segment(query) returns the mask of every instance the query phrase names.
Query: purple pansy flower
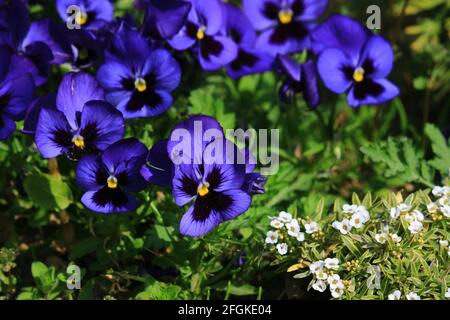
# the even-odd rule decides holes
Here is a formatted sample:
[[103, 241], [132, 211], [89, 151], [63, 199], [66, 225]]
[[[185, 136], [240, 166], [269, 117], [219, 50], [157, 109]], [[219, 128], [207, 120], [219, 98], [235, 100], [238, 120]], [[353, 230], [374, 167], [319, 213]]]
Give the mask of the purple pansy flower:
[[23, 70], [23, 66], [9, 64], [14, 61], [10, 55], [8, 50], [5, 46], [0, 46], [0, 140], [6, 140], [15, 131], [16, 127], [15, 121], [22, 120], [27, 110], [33, 99], [35, 87], [32, 77]]
[[280, 99], [285, 103], [291, 103], [296, 93], [303, 93], [303, 96], [308, 106], [313, 109], [317, 107], [320, 103], [320, 99], [317, 76], [316, 67], [313, 61], [309, 60], [301, 64], [287, 56], [281, 55], [277, 58], [283, 72], [287, 74], [287, 79], [285, 80], [280, 88], [279, 93]]
[[45, 94], [34, 99], [27, 111], [25, 116], [24, 123], [24, 127], [21, 133], [32, 135], [36, 134], [35, 133], [40, 113], [43, 108], [53, 109], [56, 110], [56, 94], [52, 93], [48, 93], [50, 94]]
[[59, 87], [56, 100], [56, 106], [57, 110], [49, 108], [41, 109], [35, 135], [36, 145], [44, 158], [52, 158], [64, 153], [69, 159], [79, 160], [82, 155], [96, 153], [106, 148], [113, 143], [123, 138], [125, 128], [123, 115], [104, 100], [104, 94], [96, 79], [88, 74], [80, 72], [66, 74]]
[[332, 91], [339, 94], [347, 92], [347, 101], [350, 106], [355, 107], [366, 104], [380, 104], [392, 99], [399, 94], [399, 90], [396, 86], [386, 79], [393, 66], [394, 55], [391, 45], [383, 37], [376, 35], [372, 36], [362, 25], [343, 16], [334, 16], [316, 30], [313, 39], [316, 43], [315, 51], [320, 53], [317, 64], [318, 71], [326, 87]]
[[187, 21], [181, 30], [174, 36], [168, 40], [169, 44], [174, 48], [178, 50], [185, 50], [194, 46], [198, 53], [198, 58], [203, 69], [208, 70], [216, 70], [228, 64], [235, 59], [238, 51], [235, 43], [229, 38], [220, 34], [223, 27], [224, 19], [224, 14], [222, 4], [217, 0], [191, 0], [193, 5], [188, 16]]
[[167, 50], [161, 48], [151, 49], [147, 42], [138, 32], [123, 25], [111, 42], [109, 50], [106, 55], [106, 63], [101, 66], [97, 74], [97, 79], [106, 91], [106, 99], [120, 110], [126, 119], [140, 117], [150, 117], [158, 115], [166, 111], [171, 105], [173, 101], [171, 93], [179, 84], [181, 76], [180, 68], [178, 63]]
[[147, 147], [134, 138], [117, 141], [106, 149], [99, 155], [85, 155], [79, 162], [76, 169], [76, 177], [78, 185], [87, 191], [82, 197], [81, 201], [86, 207], [95, 212], [102, 213], [112, 213], [125, 212], [134, 210], [138, 207], [138, 203], [131, 193], [142, 191], [146, 187], [147, 183], [140, 174], [140, 169], [145, 161], [145, 157], [147, 153]]
[[153, 37], [166, 39], [171, 37], [178, 33], [186, 21], [189, 12], [191, 9], [192, 5], [189, 1], [175, 0], [149, 0], [143, 4], [146, 8], [146, 11], [143, 26], [143, 32]]
[[250, 19], [256, 29], [264, 32], [258, 38], [257, 43], [257, 47], [269, 52], [285, 54], [300, 51], [309, 47], [309, 33], [316, 25], [315, 21], [326, 9], [329, 0], [244, 0], [243, 5], [244, 11]]
[[[56, 3], [57, 10], [59, 15], [64, 22], [69, 22], [73, 14], [74, 23], [78, 24], [82, 28], [93, 29], [97, 29], [104, 26], [108, 22], [112, 21], [114, 13], [114, 9], [110, 0], [57, 0]], [[67, 9], [72, 6], [76, 6], [80, 9], [78, 13]]]
[[223, 4], [225, 12], [225, 26], [226, 32], [238, 46], [238, 52], [236, 57], [227, 67], [227, 71], [231, 78], [236, 78], [255, 73], [261, 73], [270, 70], [274, 61], [274, 57], [270, 54], [255, 48], [256, 37], [256, 33], [247, 17], [240, 9], [233, 5], [229, 4]]
[[[168, 153], [176, 164], [173, 182], [173, 195], [177, 206], [183, 206], [191, 202], [192, 204], [182, 218], [180, 225], [180, 232], [185, 235], [194, 236], [200, 236], [205, 234], [221, 223], [234, 218], [247, 211], [251, 203], [250, 191], [256, 191], [253, 187], [254, 179], [246, 174], [255, 169], [253, 165], [246, 165], [245, 153], [240, 150], [231, 142], [224, 138], [223, 130], [218, 122], [213, 118], [205, 116], [194, 116], [176, 126], [172, 132], [167, 147]], [[185, 141], [178, 135], [184, 131], [190, 138]], [[232, 154], [226, 151], [233, 150]]]

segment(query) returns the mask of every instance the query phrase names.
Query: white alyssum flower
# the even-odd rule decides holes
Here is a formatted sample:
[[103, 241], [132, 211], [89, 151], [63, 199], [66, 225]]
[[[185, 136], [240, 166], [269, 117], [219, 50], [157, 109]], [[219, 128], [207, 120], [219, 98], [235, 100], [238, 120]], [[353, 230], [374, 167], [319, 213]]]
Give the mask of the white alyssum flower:
[[440, 209], [442, 213], [445, 217], [450, 218], [450, 205], [445, 205], [441, 207], [440, 208]]
[[303, 232], [299, 232], [297, 235], [297, 237], [296, 237], [299, 242], [303, 242], [305, 239], [305, 234]]
[[281, 243], [276, 245], [276, 249], [277, 249], [279, 254], [281, 255], [285, 255], [287, 253], [288, 249], [288, 245], [285, 243]]
[[432, 190], [432, 194], [437, 197], [440, 197], [444, 195], [444, 193], [445, 189], [443, 187], [439, 186], [434, 186]]
[[424, 216], [421, 211], [417, 210], [415, 210], [411, 213], [409, 213], [405, 215], [405, 220], [409, 223], [413, 222], [414, 221], [418, 221], [420, 222], [424, 220]]
[[292, 215], [290, 213], [283, 211], [282, 210], [279, 214], [278, 218], [281, 222], [286, 223], [287, 223], [291, 222], [292, 218]]
[[437, 202], [441, 206], [449, 205], [450, 203], [450, 197], [448, 196], [444, 196], [440, 198], [439, 198]]
[[318, 270], [315, 274], [316, 278], [322, 280], [326, 280], [328, 277], [328, 273], [326, 272], [322, 269]]
[[280, 229], [284, 226], [284, 225], [285, 224], [278, 219], [277, 218], [273, 219], [270, 223], [270, 224], [273, 228]]
[[439, 240], [439, 242], [440, 246], [444, 247], [448, 247], [449, 243], [448, 240]]
[[399, 290], [395, 290], [394, 292], [388, 295], [388, 300], [400, 300], [401, 296], [401, 291]]
[[322, 280], [317, 280], [312, 286], [313, 289], [320, 292], [324, 292], [326, 289], [327, 288], [326, 283]]
[[329, 285], [331, 290], [336, 289], [339, 284], [341, 280], [339, 275], [337, 274], [333, 274], [335, 275], [328, 276], [327, 281]]
[[319, 229], [319, 227], [317, 223], [313, 221], [314, 222], [307, 223], [304, 225], [306, 233], [311, 234], [317, 232]]
[[450, 287], [448, 288], [447, 289], [447, 290], [445, 294], [445, 298], [450, 298]]
[[350, 225], [355, 228], [358, 229], [362, 228], [364, 226], [364, 222], [365, 220], [364, 216], [359, 213], [354, 213], [350, 220]]
[[333, 298], [337, 298], [341, 297], [344, 293], [344, 285], [342, 281], [339, 281], [335, 288], [331, 289], [331, 293]]
[[383, 244], [386, 242], [387, 238], [387, 234], [385, 233], [377, 233], [379, 234], [375, 234], [375, 239], [378, 243]]
[[414, 221], [408, 226], [408, 230], [413, 234], [416, 234], [420, 232], [423, 228], [423, 224], [419, 221]]
[[395, 243], [399, 243], [402, 239], [402, 237], [401, 237], [396, 234], [390, 234], [390, 236], [391, 240]]
[[357, 213], [359, 213], [363, 218], [363, 223], [365, 223], [370, 220], [370, 215], [365, 206], [360, 205], [357, 209]]
[[312, 274], [314, 274], [318, 271], [323, 269], [324, 263], [324, 261], [322, 260], [320, 260], [313, 263], [309, 266], [309, 268]]
[[418, 294], [414, 292], [410, 292], [410, 293], [406, 295], [407, 300], [421, 300], [421, 298]]
[[352, 205], [346, 204], [344, 205], [343, 206], [343, 212], [350, 215], [356, 213], [358, 209], [358, 206], [356, 205]]
[[351, 231], [352, 227], [350, 224], [350, 222], [348, 219], [344, 219], [340, 222], [341, 221], [335, 221], [332, 223], [332, 227], [339, 231], [340, 233], [345, 235], [349, 233]]
[[300, 232], [300, 227], [298, 221], [299, 220], [294, 219], [285, 225], [285, 226], [287, 230], [289, 235], [296, 238], [297, 237], [299, 232]]
[[427, 209], [429, 213], [436, 213], [438, 211], [438, 207], [436, 203], [432, 202], [428, 204], [427, 205]]
[[324, 264], [325, 268], [335, 270], [339, 269], [339, 260], [336, 258], [327, 258], [324, 260]]
[[400, 210], [401, 213], [405, 213], [410, 211], [412, 207], [410, 207], [412, 206], [404, 203], [402, 203], [397, 206], [398, 210]]
[[274, 231], [268, 231], [266, 235], [265, 243], [270, 244], [276, 244], [278, 240], [278, 233]]
[[401, 212], [399, 212], [401, 211], [397, 208], [394, 207], [390, 209], [390, 216], [392, 220], [393, 220], [399, 217]]

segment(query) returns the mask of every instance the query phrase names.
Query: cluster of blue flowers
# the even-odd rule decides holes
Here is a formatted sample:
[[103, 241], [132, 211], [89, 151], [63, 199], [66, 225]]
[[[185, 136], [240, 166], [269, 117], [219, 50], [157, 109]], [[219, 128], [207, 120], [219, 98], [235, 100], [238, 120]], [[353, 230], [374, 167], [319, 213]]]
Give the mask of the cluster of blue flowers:
[[[180, 230], [183, 234], [197, 236], [204, 234], [222, 222], [244, 213], [250, 207], [252, 194], [264, 192], [265, 178], [255, 171], [255, 166], [246, 161], [243, 165], [205, 162], [176, 165], [169, 156], [174, 147], [170, 139], [156, 143], [150, 150], [135, 138], [124, 139], [126, 121], [133, 118], [152, 117], [164, 113], [173, 103], [172, 93], [180, 84], [182, 69], [172, 53], [178, 51], [190, 51], [204, 70], [217, 70], [224, 67], [232, 78], [273, 70], [284, 73], [286, 78], [280, 88], [280, 99], [288, 103], [300, 91], [309, 106], [315, 109], [320, 103], [318, 82], [319, 76], [328, 89], [338, 94], [347, 93], [348, 104], [354, 107], [366, 104], [380, 104], [398, 96], [398, 89], [386, 79], [393, 66], [393, 52], [389, 43], [381, 36], [373, 35], [359, 23], [343, 15], [333, 15], [320, 25], [316, 21], [325, 13], [328, 0], [243, 0], [242, 8], [216, 0], [138, 0], [135, 5], [146, 14], [140, 27], [129, 17], [114, 18], [114, 9], [110, 0], [56, 0], [56, 8], [61, 20], [57, 21], [47, 18], [30, 22], [27, 0], [0, 1], [0, 140], [8, 139], [16, 129], [16, 122], [24, 120], [23, 133], [34, 136], [37, 148], [44, 158], [53, 158], [61, 155], [78, 162], [76, 172], [77, 182], [86, 191], [81, 200], [87, 208], [100, 213], [124, 212], [136, 209], [138, 205], [132, 194], [144, 190], [149, 183], [171, 188], [177, 206], [193, 203], [182, 218]], [[65, 73], [56, 93], [42, 93], [51, 76], [52, 65], [71, 64], [73, 72]], [[224, 132], [217, 120], [204, 116], [195, 116], [175, 126], [193, 133], [193, 122], [201, 122], [204, 130], [213, 128]], [[291, 55], [306, 50], [311, 58], [300, 64]], [[202, 152], [212, 143], [232, 144], [224, 138], [201, 143]], [[239, 150], [235, 150], [247, 159], [251, 157], [248, 150]]]

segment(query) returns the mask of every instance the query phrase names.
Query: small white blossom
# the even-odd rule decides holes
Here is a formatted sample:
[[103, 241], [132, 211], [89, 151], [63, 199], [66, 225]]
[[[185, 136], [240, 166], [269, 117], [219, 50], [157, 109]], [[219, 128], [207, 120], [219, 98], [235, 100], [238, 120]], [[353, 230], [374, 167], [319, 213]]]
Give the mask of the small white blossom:
[[445, 294], [446, 299], [447, 298], [450, 298], [450, 287], [448, 288], [447, 289], [447, 290]]
[[284, 223], [288, 223], [291, 222], [292, 218], [292, 215], [290, 213], [283, 211], [280, 212], [278, 217], [280, 221]]
[[406, 295], [407, 300], [421, 300], [421, 298], [418, 294], [414, 292], [410, 292], [410, 293]]
[[448, 240], [439, 240], [439, 242], [440, 246], [444, 247], [448, 247], [449, 243]]
[[356, 205], [352, 205], [347, 204], [343, 205], [343, 212], [347, 214], [352, 214], [357, 212], [358, 208], [358, 206]]
[[375, 235], [375, 239], [378, 243], [383, 244], [386, 242], [387, 238], [387, 234], [385, 233], [379, 233]]
[[318, 271], [323, 269], [324, 263], [322, 260], [318, 260], [320, 261], [317, 261], [311, 264], [309, 268], [311, 272], [312, 273], [314, 274]]
[[328, 278], [328, 274], [322, 269], [318, 270], [315, 274], [315, 276], [318, 278], [316, 279], [325, 280]]
[[270, 244], [276, 244], [278, 240], [278, 233], [273, 231], [268, 231], [266, 235], [265, 243]]
[[408, 227], [409, 231], [413, 234], [416, 234], [420, 232], [423, 228], [423, 224], [421, 222], [417, 221], [413, 221]]
[[332, 288], [331, 293], [333, 298], [337, 298], [341, 297], [344, 293], [344, 286], [342, 282], [343, 281], [340, 281], [337, 286], [333, 289]]
[[365, 207], [361, 205], [362, 206], [358, 206], [357, 211], [363, 218], [363, 223], [365, 223], [370, 220], [370, 215], [366, 208]]
[[364, 220], [365, 220], [364, 216], [359, 213], [355, 213], [351, 218], [350, 223], [351, 226], [357, 229], [359, 229], [363, 227], [364, 225]]
[[285, 225], [289, 235], [293, 237], [297, 237], [299, 232], [300, 232], [300, 227], [298, 221], [299, 220], [294, 219], [293, 220]]
[[400, 211], [399, 209], [394, 207], [390, 209], [390, 216], [392, 220], [393, 220], [399, 217], [401, 212]]
[[305, 229], [306, 233], [311, 234], [317, 232], [319, 229], [319, 227], [317, 223], [313, 221], [313, 222], [305, 224]]
[[405, 213], [410, 211], [412, 207], [409, 205], [402, 203], [403, 204], [400, 204], [396, 207], [401, 211], [399, 212]]
[[339, 284], [341, 280], [340, 281], [340, 276], [338, 274], [334, 274], [334, 275], [328, 277], [327, 280], [328, 284], [330, 285], [330, 289], [332, 290], [336, 288]]
[[450, 204], [450, 197], [446, 196], [444, 196], [438, 199], [438, 204], [441, 206], [445, 206]]
[[299, 242], [303, 242], [305, 239], [305, 234], [303, 232], [299, 232], [297, 235], [297, 237], [296, 237]]
[[400, 300], [401, 296], [401, 291], [399, 290], [395, 290], [394, 292], [388, 295], [388, 300]]
[[326, 289], [327, 288], [326, 283], [322, 280], [317, 280], [312, 286], [313, 289], [320, 292], [324, 292]]
[[395, 243], [399, 243], [402, 239], [402, 237], [401, 237], [396, 234], [390, 234], [390, 236], [391, 240]]
[[339, 268], [339, 260], [336, 258], [326, 258], [324, 261], [324, 265], [327, 269], [331, 269], [336, 270]]
[[450, 218], [450, 205], [445, 205], [441, 207], [440, 208], [440, 209], [442, 213], [445, 217]]
[[427, 205], [427, 209], [429, 213], [436, 213], [438, 209], [438, 205], [437, 207], [436, 203], [432, 202], [428, 204]]
[[444, 188], [439, 186], [435, 186], [434, 188], [433, 186], [432, 192], [434, 196], [439, 197], [443, 196], [444, 194]]
[[288, 245], [285, 243], [281, 243], [276, 245], [276, 249], [277, 249], [279, 254], [281, 255], [285, 255], [287, 253], [288, 249]]
[[270, 224], [273, 228], [279, 229], [283, 227], [284, 226], [283, 222], [282, 222], [278, 219], [273, 219]]
[[414, 210], [413, 212], [413, 216], [416, 221], [422, 221], [424, 220], [424, 216], [421, 211], [417, 210]]
[[338, 221], [334, 221], [332, 225], [333, 228], [337, 229], [340, 233], [345, 235], [349, 233], [351, 231], [352, 227], [350, 224], [350, 221], [347, 219], [345, 219], [340, 222]]

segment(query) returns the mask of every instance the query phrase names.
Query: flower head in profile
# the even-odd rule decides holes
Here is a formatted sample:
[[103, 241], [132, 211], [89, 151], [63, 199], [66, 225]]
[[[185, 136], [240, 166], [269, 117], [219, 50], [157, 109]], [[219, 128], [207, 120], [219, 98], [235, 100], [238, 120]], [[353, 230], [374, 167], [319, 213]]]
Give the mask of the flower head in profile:
[[318, 84], [316, 67], [313, 61], [309, 60], [301, 64], [289, 57], [284, 55], [278, 55], [278, 61], [282, 70], [287, 75], [287, 79], [283, 83], [279, 90], [279, 96], [282, 102], [287, 103], [291, 103], [296, 93], [302, 93], [306, 103], [310, 109], [315, 109], [320, 104], [320, 100]]
[[[112, 21], [114, 13], [114, 9], [110, 0], [56, 0], [56, 7], [59, 15], [64, 22], [66, 22], [73, 18], [74, 19], [73, 23], [78, 25], [82, 28], [93, 29], [97, 29], [102, 27], [108, 22]], [[70, 7], [79, 9], [77, 11], [69, 10]]]
[[81, 201], [86, 207], [95, 212], [102, 213], [114, 213], [131, 211], [136, 209], [138, 204], [132, 193], [141, 191], [146, 187], [147, 183], [140, 174], [140, 170], [145, 160], [147, 149], [142, 143], [135, 139], [125, 139], [112, 144], [99, 155], [88, 155], [83, 157], [78, 163], [76, 170], [76, 176], [78, 185], [87, 191], [82, 197]]
[[65, 75], [59, 87], [56, 102], [56, 108], [43, 108], [40, 112], [35, 134], [36, 146], [44, 158], [52, 158], [63, 154], [73, 160], [78, 160], [85, 154], [95, 154], [117, 141], [123, 138], [125, 127], [124, 120], [121, 113], [104, 100], [104, 93], [95, 78], [86, 73], [79, 73], [69, 73]]
[[311, 31], [316, 25], [315, 21], [323, 14], [326, 9], [328, 2], [327, 0], [243, 0], [243, 10], [247, 14], [253, 25], [256, 29], [262, 32], [257, 41], [257, 47], [269, 52], [285, 54], [300, 51], [309, 47], [310, 43], [309, 39], [309, 35]]
[[320, 292], [324, 292], [326, 290], [327, 286], [325, 282], [326, 281], [320, 280], [316, 280], [312, 286], [313, 289]]
[[125, 119], [140, 117], [150, 117], [158, 115], [166, 111], [172, 105], [173, 99], [171, 93], [179, 84], [181, 76], [180, 66], [167, 50], [161, 48], [152, 50], [146, 40], [136, 31], [123, 24], [111, 40], [106, 55], [106, 62], [99, 69], [97, 73], [97, 79], [105, 90], [107, 100], [123, 113]]
[[320, 53], [317, 64], [318, 71], [326, 87], [337, 94], [347, 93], [347, 102], [352, 107], [357, 107], [363, 105], [374, 105], [384, 103], [394, 98], [399, 94], [399, 90], [396, 86], [386, 79], [393, 67], [394, 55], [392, 48], [388, 41], [378, 35], [372, 35], [359, 23], [341, 15], [334, 15], [314, 31], [313, 39], [316, 44], [314, 49]]
[[219, 0], [192, 0], [192, 7], [188, 15], [187, 21], [178, 33], [168, 40], [169, 44], [176, 50], [185, 50], [192, 47], [196, 50], [200, 64], [204, 70], [216, 70], [230, 63], [236, 58], [237, 52], [237, 45], [228, 37], [221, 35], [225, 17], [224, 10]]
[[225, 13], [225, 32], [238, 46], [238, 52], [236, 57], [227, 67], [227, 72], [231, 78], [238, 78], [249, 74], [260, 73], [270, 70], [275, 59], [273, 55], [269, 53], [256, 48], [255, 49], [256, 37], [256, 33], [251, 24], [247, 16], [237, 7], [231, 4], [223, 4]]

